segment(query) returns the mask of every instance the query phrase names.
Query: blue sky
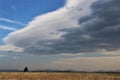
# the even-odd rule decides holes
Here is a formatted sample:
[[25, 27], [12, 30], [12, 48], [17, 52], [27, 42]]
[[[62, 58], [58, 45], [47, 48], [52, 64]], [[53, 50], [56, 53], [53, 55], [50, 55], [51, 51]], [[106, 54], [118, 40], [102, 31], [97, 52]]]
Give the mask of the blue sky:
[[[15, 28], [17, 29], [21, 29], [22, 28], [35, 17], [39, 15], [47, 13], [53, 11], [57, 10], [59, 8], [64, 6], [65, 4], [65, 0], [51, 0], [53, 1], [49, 0], [0, 0], [0, 18], [2, 18], [7, 19], [5, 20], [7, 21], [1, 20], [0, 21], [0, 25], [2, 25]], [[32, 58], [35, 59], [32, 63], [36, 62], [37, 60], [37, 63], [44, 63], [46, 60], [45, 61], [44, 57], [40, 57], [34, 56], [32, 57], [29, 55], [24, 54], [22, 56], [21, 53], [11, 53], [13, 54], [6, 52], [0, 51], [1, 56], [2, 55], [6, 55], [2, 57], [0, 57], [0, 65], [1, 65], [3, 65], [3, 67], [1, 66], [0, 67], [0, 69], [11, 69], [13, 66], [15, 70], [16, 68], [15, 66], [20, 64], [25, 61], [24, 65], [28, 66], [28, 64], [30, 64], [32, 60], [30, 61], [28, 61]], [[2, 39], [10, 33], [14, 31], [10, 30], [8, 30], [0, 28], [0, 45], [3, 45], [4, 44]], [[9, 20], [19, 22], [23, 24], [26, 24], [24, 25], [19, 24], [15, 23], [12, 23], [8, 21], [7, 20]], [[22, 69], [25, 66], [17, 66], [18, 68], [16, 69]], [[7, 65], [9, 65], [14, 65], [11, 67], [9, 68], [4, 66], [9, 66]], [[14, 59], [19, 58], [19, 57], [21, 58], [15, 61]], [[9, 55], [11, 56], [6, 56]], [[23, 60], [20, 59], [22, 58]], [[48, 63], [49, 63], [49, 62], [46, 62]], [[50, 60], [47, 60], [48, 61]]]
[[18, 69], [22, 70], [25, 66], [29, 66], [30, 70], [48, 69], [71, 70], [83, 70], [87, 71], [100, 70], [120, 70], [120, 42], [119, 44], [120, 39], [119, 34], [120, 36], [120, 8], [119, 10], [120, 4], [120, 0], [65, 0], [0, 0], [0, 69]]
[[[13, 27], [17, 29], [21, 29], [22, 28], [30, 21], [35, 17], [39, 15], [53, 11], [63, 6], [64, 4], [65, 6], [65, 0], [51, 0], [53, 1], [47, 0], [34, 0], [36, 1], [32, 0], [0, 0], [0, 17], [3, 18], [12, 20], [17, 21], [21, 23], [26, 24], [24, 25], [23, 25], [12, 23], [5, 21], [1, 21], [0, 19], [0, 25], [3, 25]], [[0, 44], [3, 44], [2, 38], [8, 35], [11, 31], [7, 30], [0, 29]]]

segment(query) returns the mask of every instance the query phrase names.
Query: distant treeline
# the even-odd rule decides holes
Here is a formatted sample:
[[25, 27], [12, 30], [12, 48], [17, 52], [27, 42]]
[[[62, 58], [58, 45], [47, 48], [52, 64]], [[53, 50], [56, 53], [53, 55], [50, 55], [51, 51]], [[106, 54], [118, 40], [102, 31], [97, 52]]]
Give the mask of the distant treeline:
[[[120, 74], [120, 71], [95, 71], [91, 72], [87, 71], [81, 71], [67, 70], [34, 70], [32, 71], [33, 70], [27, 72], [65, 72], [72, 73], [70, 72], [75, 73], [106, 73], [109, 74], [107, 73], [114, 74]], [[0, 70], [0, 72], [23, 72], [25, 71], [17, 70]]]

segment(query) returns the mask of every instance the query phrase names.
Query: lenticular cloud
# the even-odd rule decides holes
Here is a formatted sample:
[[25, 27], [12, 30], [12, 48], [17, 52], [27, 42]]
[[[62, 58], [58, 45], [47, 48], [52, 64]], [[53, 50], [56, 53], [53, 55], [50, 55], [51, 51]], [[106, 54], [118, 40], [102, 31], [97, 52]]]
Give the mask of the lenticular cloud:
[[89, 0], [91, 1], [85, 0], [67, 0], [66, 5], [63, 7], [55, 11], [45, 14], [35, 17], [26, 27], [22, 29], [9, 34], [8, 36], [4, 38], [4, 42], [7, 44], [11, 44], [24, 49], [25, 52], [33, 54], [57, 54], [68, 53], [95, 52], [101, 50], [111, 51], [120, 49], [119, 42], [120, 38], [119, 40], [120, 31], [119, 33], [120, 27], [120, 14], [119, 16], [120, 11], [119, 9], [120, 1], [116, 0], [106, 0], [108, 1], [100, 0]]

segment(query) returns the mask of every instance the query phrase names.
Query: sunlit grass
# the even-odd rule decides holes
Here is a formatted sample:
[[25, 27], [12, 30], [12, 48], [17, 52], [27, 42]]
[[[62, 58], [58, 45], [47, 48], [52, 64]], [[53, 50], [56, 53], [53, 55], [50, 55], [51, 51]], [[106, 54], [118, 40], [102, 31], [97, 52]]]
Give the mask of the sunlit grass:
[[103, 73], [105, 74], [99, 73], [56, 73], [58, 72], [53, 73], [47, 72], [28, 72], [30, 73], [26, 72], [27, 73], [19, 72], [2, 72], [4, 73], [0, 73], [0, 80], [120, 80], [120, 74], [109, 74], [105, 73], [107, 74]]

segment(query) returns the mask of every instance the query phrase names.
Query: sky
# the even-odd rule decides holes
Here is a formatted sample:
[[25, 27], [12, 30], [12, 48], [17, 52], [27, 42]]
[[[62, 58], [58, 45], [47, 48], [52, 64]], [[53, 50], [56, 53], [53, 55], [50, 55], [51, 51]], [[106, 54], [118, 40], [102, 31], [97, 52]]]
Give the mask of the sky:
[[119, 39], [120, 31], [120, 9], [119, 11], [120, 4], [120, 0], [35, 0], [0, 0], [0, 69], [15, 69], [22, 70], [26, 66], [28, 66], [30, 70], [54, 69], [61, 70], [74, 70], [85, 71], [108, 70], [120, 70], [119, 65], [120, 67], [120, 42], [119, 44], [120, 38]]

